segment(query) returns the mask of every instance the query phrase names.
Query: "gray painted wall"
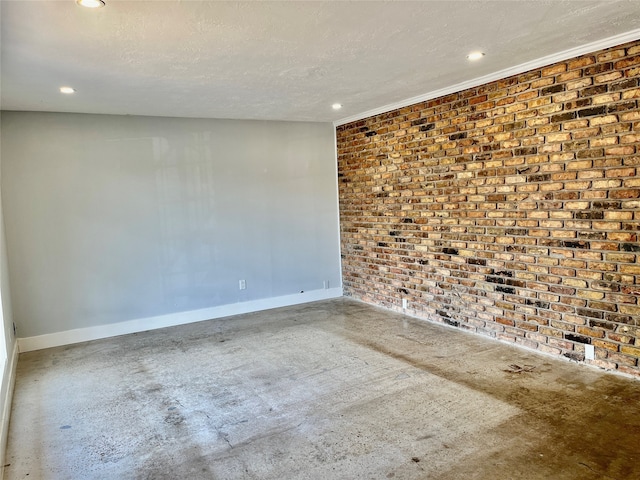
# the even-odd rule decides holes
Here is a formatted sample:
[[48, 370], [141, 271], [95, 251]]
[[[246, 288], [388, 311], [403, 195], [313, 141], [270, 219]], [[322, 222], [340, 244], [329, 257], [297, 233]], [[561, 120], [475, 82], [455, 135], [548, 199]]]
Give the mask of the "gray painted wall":
[[[13, 315], [21, 338], [73, 329], [322, 289], [325, 280], [334, 288], [340, 285], [339, 240], [334, 136], [332, 124], [189, 119], [24, 112], [2, 112], [2, 191], [8, 249]], [[238, 280], [246, 279], [247, 289], [239, 291]]]
[[[0, 295], [2, 306], [2, 312], [3, 324], [0, 328], [4, 328], [4, 335], [6, 348], [5, 351], [9, 359], [11, 358], [15, 344], [13, 333], [13, 319], [11, 305], [10, 289], [6, 243], [2, 198], [1, 187], [0, 188]], [[2, 175], [2, 155], [0, 150], [0, 186]], [[0, 130], [0, 145], [1, 143], [1, 128]], [[1, 111], [0, 114], [0, 123], [2, 116]]]
[[[2, 195], [0, 190], [0, 292], [2, 307], [2, 323], [0, 327], [4, 329], [4, 337], [5, 345], [0, 346], [0, 472], [0, 477], [2, 476], [5, 454], [11, 403], [13, 392], [13, 383], [15, 371], [14, 354], [17, 347], [13, 333], [8, 270], [8, 263], [2, 205], [1, 199]], [[2, 157], [0, 148], [0, 183], [1, 185]]]
[[10, 359], [13, 352], [14, 343], [12, 314], [8, 265], [6, 246], [6, 242], [2, 212], [2, 207], [0, 203], [0, 291], [2, 306], [2, 315], [3, 323], [0, 328], [4, 328], [5, 347], [5, 351]]

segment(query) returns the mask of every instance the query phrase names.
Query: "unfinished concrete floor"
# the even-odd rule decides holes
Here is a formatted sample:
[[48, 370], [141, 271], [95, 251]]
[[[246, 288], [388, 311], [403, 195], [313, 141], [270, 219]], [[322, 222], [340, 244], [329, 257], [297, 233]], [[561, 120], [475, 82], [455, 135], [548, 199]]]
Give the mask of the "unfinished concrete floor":
[[497, 342], [416, 320], [344, 298], [29, 353], [20, 356], [10, 429], [5, 479], [493, 479], [640, 479], [640, 382], [517, 349]]

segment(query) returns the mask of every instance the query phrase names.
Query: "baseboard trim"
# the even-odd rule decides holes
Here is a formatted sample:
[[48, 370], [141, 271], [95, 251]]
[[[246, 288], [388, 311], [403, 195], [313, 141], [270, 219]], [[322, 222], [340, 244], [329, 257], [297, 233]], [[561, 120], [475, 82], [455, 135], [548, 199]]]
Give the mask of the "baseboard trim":
[[295, 305], [316, 301], [341, 297], [343, 293], [342, 287], [309, 291], [301, 293], [218, 306], [210, 308], [188, 311], [121, 322], [112, 324], [89, 327], [18, 339], [19, 352], [26, 352], [128, 334], [191, 323], [230, 316]]
[[3, 375], [2, 380], [0, 401], [2, 402], [0, 409], [1, 414], [0, 437], [0, 478], [4, 478], [4, 466], [6, 463], [6, 451], [11, 410], [19, 353], [18, 345], [16, 340], [13, 345], [11, 356], [7, 358]]

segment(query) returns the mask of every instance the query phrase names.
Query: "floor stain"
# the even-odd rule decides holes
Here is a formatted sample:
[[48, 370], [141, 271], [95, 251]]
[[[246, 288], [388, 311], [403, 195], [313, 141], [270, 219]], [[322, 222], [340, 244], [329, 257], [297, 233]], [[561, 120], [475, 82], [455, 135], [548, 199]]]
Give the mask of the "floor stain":
[[[277, 480], [396, 478], [404, 480], [552, 480], [640, 479], [640, 383], [567, 363], [345, 299], [336, 299], [20, 355], [6, 457], [5, 478], [98, 480], [103, 478], [208, 480], [214, 478]], [[55, 397], [46, 393], [63, 391], [75, 394]], [[67, 422], [73, 411], [73, 429]]]

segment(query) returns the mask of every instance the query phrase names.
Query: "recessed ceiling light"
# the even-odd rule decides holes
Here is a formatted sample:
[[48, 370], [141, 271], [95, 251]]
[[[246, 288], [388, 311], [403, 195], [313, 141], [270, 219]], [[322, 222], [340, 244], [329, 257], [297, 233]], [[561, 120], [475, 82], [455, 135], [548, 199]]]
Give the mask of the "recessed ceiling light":
[[467, 54], [467, 59], [473, 61], [479, 60], [480, 59], [485, 56], [485, 53], [481, 52], [473, 52], [468, 55]]
[[332, 106], [332, 107], [334, 110], [338, 110], [342, 108], [342, 104], [338, 103], [334, 103]]
[[75, 89], [71, 88], [73, 87], [64, 86], [59, 88], [60, 92], [66, 94], [71, 94], [75, 93]]
[[104, 6], [105, 6], [105, 2], [102, 0], [76, 0], [76, 3], [81, 6], [89, 8], [100, 8]]

